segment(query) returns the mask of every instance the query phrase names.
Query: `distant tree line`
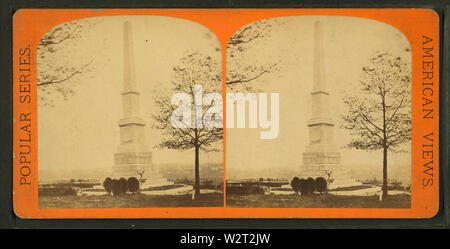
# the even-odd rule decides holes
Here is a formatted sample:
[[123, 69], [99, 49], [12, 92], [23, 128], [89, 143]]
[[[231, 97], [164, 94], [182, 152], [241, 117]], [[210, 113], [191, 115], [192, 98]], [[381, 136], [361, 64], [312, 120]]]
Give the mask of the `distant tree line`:
[[39, 187], [38, 190], [38, 196], [42, 197], [45, 196], [73, 196], [77, 195], [77, 190], [72, 187], [65, 186], [59, 185], [60, 186], [52, 187]]

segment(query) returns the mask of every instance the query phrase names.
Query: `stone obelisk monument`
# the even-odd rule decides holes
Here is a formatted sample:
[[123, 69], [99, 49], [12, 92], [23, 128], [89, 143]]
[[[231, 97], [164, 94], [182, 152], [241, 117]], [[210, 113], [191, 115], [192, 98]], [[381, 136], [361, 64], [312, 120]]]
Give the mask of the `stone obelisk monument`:
[[123, 118], [119, 120], [120, 134], [120, 143], [114, 156], [115, 162], [113, 169], [113, 177], [116, 178], [125, 177], [123, 178], [136, 177], [141, 183], [141, 190], [150, 187], [169, 185], [173, 184], [162, 177], [162, 176], [152, 163], [152, 154], [146, 143], [145, 134], [145, 121], [140, 117], [139, 102], [139, 97], [140, 93], [138, 92], [135, 72], [133, 46], [133, 42], [131, 26], [131, 22], [125, 22], [123, 28], [123, 92], [121, 93], [123, 102]]
[[335, 142], [334, 137], [334, 133], [335, 125], [329, 112], [329, 105], [328, 101], [330, 94], [327, 89], [325, 78], [325, 72], [322, 23], [318, 20], [314, 25], [314, 46], [313, 69], [313, 91], [311, 92], [312, 102], [312, 116], [307, 123], [309, 131], [309, 142], [303, 154], [303, 164], [301, 167], [300, 177], [304, 178], [313, 177], [311, 178], [323, 177], [328, 180], [330, 178], [332, 182], [329, 186], [329, 189], [340, 187], [357, 185], [357, 183], [349, 178], [344, 171], [340, 162], [341, 157], [339, 148]]

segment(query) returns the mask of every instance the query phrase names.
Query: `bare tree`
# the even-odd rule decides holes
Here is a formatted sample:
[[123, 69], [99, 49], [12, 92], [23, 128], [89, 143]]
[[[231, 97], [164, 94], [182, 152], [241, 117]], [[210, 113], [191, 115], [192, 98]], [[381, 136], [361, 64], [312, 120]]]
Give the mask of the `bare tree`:
[[[200, 182], [199, 163], [200, 151], [206, 152], [219, 150], [216, 142], [221, 141], [223, 137], [222, 120], [222, 116], [212, 114], [210, 108], [219, 107], [221, 113], [222, 105], [222, 100], [220, 95], [220, 102], [216, 99], [205, 105], [203, 101], [198, 104], [196, 96], [203, 94], [204, 99], [206, 94], [213, 93], [220, 94], [222, 87], [221, 64], [210, 56], [206, 56], [199, 53], [192, 53], [181, 59], [180, 65], [173, 68], [174, 75], [172, 83], [172, 91], [160, 95], [155, 98], [155, 101], [158, 111], [153, 117], [156, 122], [154, 128], [161, 129], [162, 133], [165, 137], [157, 147], [181, 150], [181, 151], [194, 149], [195, 153], [195, 182], [194, 187], [196, 199], [200, 194]], [[178, 93], [186, 93], [190, 98], [190, 103], [184, 106], [176, 106], [172, 105], [171, 97], [167, 93], [171, 94]], [[193, 115], [189, 118], [194, 122], [187, 124], [181, 118], [182, 125], [174, 127], [172, 120], [173, 112], [179, 111]], [[207, 127], [203, 122], [207, 119], [218, 125], [214, 127]], [[190, 113], [191, 105], [195, 111]], [[197, 87], [201, 85], [201, 89]]]
[[260, 78], [266, 74], [271, 72], [277, 68], [278, 62], [276, 62], [269, 64], [260, 65], [250, 64], [245, 65], [241, 63], [243, 57], [247, 57], [245, 52], [254, 47], [257, 43], [265, 38], [270, 37], [270, 32], [272, 25], [272, 23], [276, 21], [275, 19], [266, 19], [264, 20], [258, 21], [245, 26], [238, 30], [230, 39], [227, 46], [227, 80], [226, 82], [227, 86], [231, 87], [248, 83]]
[[368, 65], [362, 68], [362, 79], [360, 82], [361, 88], [352, 94], [349, 94], [343, 99], [348, 111], [343, 116], [343, 128], [349, 130], [354, 139], [346, 146], [353, 148], [370, 151], [379, 150], [383, 150], [383, 197], [388, 195], [388, 186], [387, 170], [388, 160], [387, 156], [389, 151], [401, 151], [401, 145], [411, 139], [411, 77], [410, 64], [405, 62], [400, 57], [396, 57], [388, 53], [378, 53], [370, 59]]
[[38, 90], [42, 92], [39, 97], [46, 105], [50, 102], [43, 93], [57, 92], [66, 99], [69, 96], [73, 94], [73, 90], [70, 84], [68, 84], [70, 80], [83, 73], [89, 71], [93, 60], [86, 61], [79, 64], [67, 63], [63, 63], [58, 59], [69, 56], [63, 52], [66, 49], [70, 49], [69, 44], [81, 37], [81, 32], [84, 27], [85, 26], [78, 21], [72, 21], [56, 26], [44, 35], [40, 41], [37, 49], [38, 59], [38, 66], [39, 70], [37, 76], [37, 84]]

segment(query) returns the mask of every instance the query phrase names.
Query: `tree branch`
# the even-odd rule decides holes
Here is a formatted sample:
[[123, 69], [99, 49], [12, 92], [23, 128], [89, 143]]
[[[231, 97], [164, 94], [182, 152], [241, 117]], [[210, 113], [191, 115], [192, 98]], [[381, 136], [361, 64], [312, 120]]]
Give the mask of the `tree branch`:
[[64, 37], [57, 41], [53, 40], [48, 37], [52, 36], [57, 30], [56, 29], [51, 33], [47, 36], [40, 40], [42, 41], [39, 42], [39, 46], [43, 46], [54, 45], [61, 43], [66, 40], [70, 38], [75, 31], [76, 29], [77, 31], [78, 26], [74, 26], [76, 27], [70, 31], [72, 32], [69, 33]]
[[399, 105], [397, 106], [394, 112], [391, 117], [390, 117], [386, 123], [386, 127], [387, 126], [396, 114], [397, 112], [403, 104], [404, 99], [405, 97], [405, 93], [402, 97], [402, 98]]
[[243, 83], [247, 83], [256, 79], [260, 77], [265, 74], [270, 72], [272, 68], [279, 64], [277, 63], [276, 63], [271, 66], [265, 69], [253, 77], [245, 79], [241, 79], [229, 81], [226, 82], [226, 85], [238, 84]]
[[47, 85], [56, 84], [62, 83], [70, 79], [76, 75], [82, 73], [82, 71], [92, 63], [92, 61], [83, 66], [77, 70], [73, 72], [66, 77], [62, 79], [58, 80], [46, 81], [42, 82], [38, 82], [37, 85], [38, 87], [41, 86]]
[[362, 111], [359, 111], [361, 115], [366, 121], [377, 129], [381, 131], [383, 131], [383, 130], [373, 123]]
[[379, 137], [381, 139], [383, 139], [381, 136], [374, 132], [369, 128], [368, 127], [362, 120], [361, 122], [367, 131], [368, 131], [373, 135]]

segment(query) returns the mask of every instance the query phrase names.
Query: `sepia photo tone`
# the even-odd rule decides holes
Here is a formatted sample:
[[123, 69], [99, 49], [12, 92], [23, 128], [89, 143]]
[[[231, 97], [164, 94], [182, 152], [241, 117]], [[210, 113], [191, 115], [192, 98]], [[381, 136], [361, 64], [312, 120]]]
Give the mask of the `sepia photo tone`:
[[[244, 122], [236, 115], [231, 122], [245, 123], [245, 128], [231, 128], [228, 122], [230, 113], [227, 109], [226, 154], [226, 207], [327, 208], [411, 208], [411, 48], [407, 39], [399, 30], [385, 23], [362, 18], [329, 16], [293, 16], [280, 18], [267, 19], [249, 24], [237, 31], [229, 42], [227, 50], [227, 95], [240, 92], [244, 92], [246, 97], [234, 98], [231, 103], [227, 96], [227, 107], [238, 111], [243, 105], [247, 115]], [[276, 131], [271, 139], [264, 139], [260, 134], [275, 127]], [[271, 126], [267, 126], [267, 116], [271, 121]]]
[[[195, 85], [202, 84], [202, 94], [215, 93], [222, 94], [221, 45], [215, 35], [207, 28], [197, 23], [175, 18], [152, 16], [116, 16], [88, 18], [72, 21], [54, 27], [43, 36], [39, 44], [37, 58], [38, 123], [39, 209], [75, 208], [124, 208], [161, 207], [223, 207], [223, 131], [221, 127], [204, 128], [194, 127], [174, 128], [171, 123], [172, 114], [178, 103], [170, 103], [174, 94], [184, 94], [190, 98], [189, 106], [197, 108]], [[207, 113], [213, 102], [203, 108], [200, 113]]]

